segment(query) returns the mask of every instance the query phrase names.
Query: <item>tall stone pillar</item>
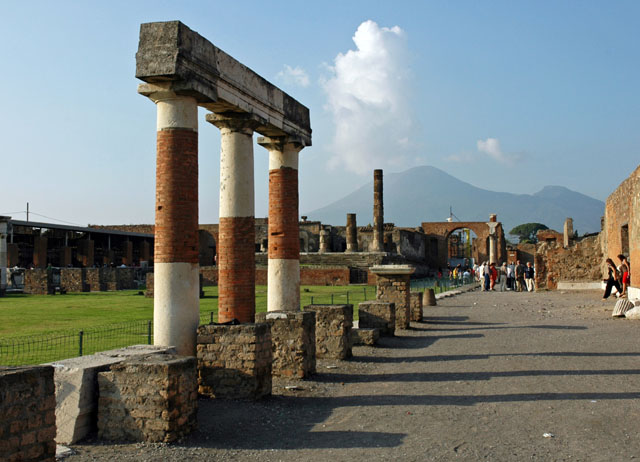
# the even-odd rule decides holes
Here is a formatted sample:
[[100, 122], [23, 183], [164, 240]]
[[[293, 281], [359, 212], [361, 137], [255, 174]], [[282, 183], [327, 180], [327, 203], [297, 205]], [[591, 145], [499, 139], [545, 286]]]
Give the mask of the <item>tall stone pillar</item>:
[[133, 242], [129, 240], [128, 240], [123, 243], [123, 250], [122, 263], [130, 267], [133, 263]]
[[159, 345], [175, 346], [179, 354], [192, 356], [196, 355], [196, 332], [199, 321], [198, 221], [198, 139], [197, 104], [194, 98], [165, 91], [147, 95], [156, 103], [157, 113], [156, 208], [155, 212], [154, 267], [154, 344]]
[[7, 251], [7, 240], [9, 228], [9, 221], [10, 217], [1, 216], [0, 219], [0, 292], [2, 292], [6, 289], [7, 283], [8, 252]]
[[219, 309], [218, 314], [219, 322], [228, 322], [234, 318], [243, 323], [255, 322], [255, 229], [253, 132], [257, 125], [256, 121], [247, 114], [207, 114], [207, 121], [218, 127], [221, 132], [219, 226], [217, 254], [219, 299], [218, 300]]
[[570, 246], [572, 240], [574, 236], [573, 223], [573, 219], [571, 218], [566, 218], [565, 222], [564, 223], [563, 244], [565, 248]]
[[358, 250], [357, 234], [356, 213], [347, 213], [346, 234], [346, 252], [357, 252]]
[[329, 251], [329, 247], [330, 233], [326, 229], [322, 229], [320, 230], [319, 241], [319, 253], [324, 253]]
[[298, 160], [299, 152], [304, 146], [299, 140], [291, 137], [260, 137], [257, 142], [269, 151], [269, 205], [268, 228], [268, 295], [267, 303], [268, 311], [287, 311], [291, 312], [300, 310], [300, 273], [299, 256], [300, 252], [298, 212], [299, 205], [298, 188]]
[[489, 222], [487, 224], [489, 227], [489, 263], [497, 263], [498, 254], [497, 249], [497, 229], [498, 223], [496, 214], [491, 214]]
[[372, 251], [380, 252], [384, 251], [384, 217], [383, 194], [383, 170], [377, 168], [374, 172], [374, 184], [373, 217], [373, 240], [371, 248]]
[[490, 235], [489, 238], [489, 263], [497, 263], [497, 253], [496, 236], [494, 235]]

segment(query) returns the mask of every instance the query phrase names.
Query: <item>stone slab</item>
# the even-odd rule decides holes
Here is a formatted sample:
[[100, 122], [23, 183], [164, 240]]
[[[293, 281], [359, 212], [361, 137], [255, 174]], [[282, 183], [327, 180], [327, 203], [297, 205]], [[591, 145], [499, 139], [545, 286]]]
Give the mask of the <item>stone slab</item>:
[[557, 285], [557, 290], [600, 290], [602, 287], [602, 283], [598, 281], [594, 282], [581, 282], [563, 281], [559, 281]]
[[60, 444], [72, 444], [79, 441], [97, 429], [98, 390], [97, 385], [97, 374], [108, 369], [112, 365], [133, 357], [151, 354], [170, 354], [175, 353], [175, 349], [171, 347], [147, 345], [137, 345], [50, 363], [54, 370], [54, 376], [56, 403], [56, 442]]

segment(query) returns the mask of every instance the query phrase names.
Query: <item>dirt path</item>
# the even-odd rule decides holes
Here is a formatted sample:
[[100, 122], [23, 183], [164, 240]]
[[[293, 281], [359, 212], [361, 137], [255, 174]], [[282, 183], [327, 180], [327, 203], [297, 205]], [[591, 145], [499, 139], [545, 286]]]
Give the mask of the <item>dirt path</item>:
[[395, 338], [384, 339], [377, 348], [356, 347], [352, 361], [319, 361], [315, 379], [299, 383], [304, 389], [296, 392], [284, 390], [285, 381], [274, 381], [274, 397], [260, 402], [214, 401], [200, 400], [199, 430], [177, 445], [150, 444], [103, 445], [91, 442], [73, 447], [78, 454], [67, 459], [71, 462], [97, 460], [175, 461], [179, 460], [344, 461], [398, 460], [513, 461], [616, 461], [640, 458], [640, 359], [639, 322], [610, 318], [613, 302], [602, 303], [598, 293], [470, 293], [439, 301], [439, 306], [425, 310], [425, 323], [416, 323]]

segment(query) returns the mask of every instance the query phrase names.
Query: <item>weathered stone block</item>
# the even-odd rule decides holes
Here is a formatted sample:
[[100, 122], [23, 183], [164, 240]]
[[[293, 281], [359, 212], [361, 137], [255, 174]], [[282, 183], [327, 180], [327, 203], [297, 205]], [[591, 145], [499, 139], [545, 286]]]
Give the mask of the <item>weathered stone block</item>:
[[307, 377], [316, 371], [316, 357], [315, 312], [284, 312], [256, 313], [256, 322], [260, 323], [265, 322], [269, 324], [271, 332], [273, 361], [272, 366], [272, 375], [277, 376], [300, 378]]
[[353, 305], [350, 304], [346, 305], [307, 305], [304, 311], [311, 311], [315, 312], [316, 324], [316, 357], [321, 358], [346, 359], [352, 357], [351, 344], [351, 331], [353, 324]]
[[112, 365], [109, 372], [98, 373], [99, 393], [98, 436], [105, 440], [126, 441], [170, 442], [183, 437], [197, 427], [197, 385], [196, 358], [173, 355], [148, 355], [131, 359]]
[[145, 297], [149, 298], [153, 298], [154, 296], [154, 273], [150, 272], [146, 274], [146, 284]]
[[24, 293], [41, 295], [52, 294], [54, 290], [51, 270], [36, 268], [26, 270], [24, 276]]
[[257, 324], [223, 325], [203, 325], [198, 328], [197, 342], [198, 375], [199, 393], [214, 398], [249, 399], [258, 399], [271, 394], [272, 388], [272, 344], [270, 326], [266, 322]]
[[374, 346], [378, 342], [380, 335], [380, 329], [376, 328], [354, 328], [351, 332], [351, 341], [352, 345], [363, 345]]
[[422, 300], [423, 296], [421, 292], [410, 292], [410, 320], [416, 322], [422, 322], [423, 315]]
[[433, 288], [429, 288], [424, 291], [423, 298], [423, 306], [436, 306], [437, 304], [436, 298], [435, 296], [435, 292]]
[[83, 292], [88, 291], [88, 287], [85, 282], [86, 276], [86, 270], [83, 268], [60, 268], [60, 284], [61, 290], [64, 290], [68, 292]]
[[358, 304], [359, 316], [359, 328], [375, 328], [380, 330], [380, 336], [394, 336], [396, 324], [395, 317], [395, 303], [376, 301], [366, 301]]
[[49, 366], [36, 366], [34, 367], [0, 367], [0, 460], [29, 462], [34, 461], [55, 461], [55, 409], [53, 368]]
[[84, 356], [51, 363], [54, 369], [55, 397], [56, 442], [60, 444], [72, 444], [79, 441], [97, 429], [98, 392], [97, 381], [98, 373], [108, 370], [110, 366], [136, 356], [145, 356], [151, 354], [171, 354], [176, 352], [173, 348], [147, 345], [136, 345], [130, 347], [102, 352], [97, 354]]

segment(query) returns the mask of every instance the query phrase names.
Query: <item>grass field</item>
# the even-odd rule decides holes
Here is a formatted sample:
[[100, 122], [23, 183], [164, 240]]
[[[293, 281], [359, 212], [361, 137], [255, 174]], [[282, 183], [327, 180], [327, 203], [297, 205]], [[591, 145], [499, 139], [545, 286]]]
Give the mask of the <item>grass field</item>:
[[[153, 343], [153, 299], [145, 297], [135, 290], [113, 292], [81, 293], [58, 295], [34, 295], [12, 294], [0, 299], [0, 365], [17, 365], [38, 364], [138, 344]], [[302, 286], [301, 291], [301, 307], [311, 304], [350, 303], [354, 305], [354, 316], [357, 316], [357, 303], [375, 298], [375, 286]], [[217, 287], [204, 287], [205, 296], [200, 301], [200, 322], [204, 324], [212, 321], [217, 321], [218, 297]], [[256, 286], [256, 311], [267, 311], [267, 286]]]

